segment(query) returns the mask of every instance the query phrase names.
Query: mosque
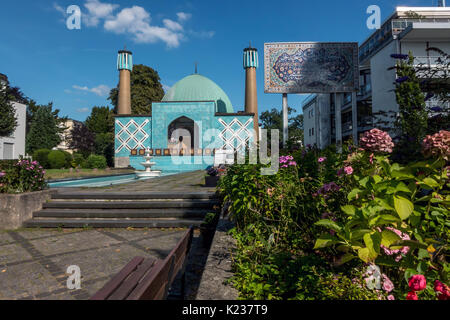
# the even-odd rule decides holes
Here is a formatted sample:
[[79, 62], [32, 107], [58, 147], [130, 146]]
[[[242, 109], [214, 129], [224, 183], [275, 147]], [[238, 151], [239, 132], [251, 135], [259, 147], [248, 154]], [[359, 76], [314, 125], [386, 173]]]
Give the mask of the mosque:
[[141, 163], [147, 148], [153, 157], [152, 161], [156, 163], [152, 169], [168, 172], [184, 172], [204, 169], [214, 164], [219, 150], [242, 150], [258, 139], [259, 133], [256, 76], [256, 70], [259, 66], [257, 49], [250, 47], [244, 49], [244, 59], [243, 63], [246, 74], [245, 93], [245, 112], [235, 112], [230, 100], [225, 92], [214, 82], [210, 79], [197, 73], [187, 76], [178, 82], [167, 92], [162, 101], [152, 103], [151, 114], [143, 115], [131, 115], [131, 95], [130, 84], [131, 72], [133, 68], [132, 53], [126, 50], [119, 51], [117, 65], [120, 75], [119, 86], [118, 113], [115, 118], [115, 168], [122, 168], [130, 166], [138, 170], [144, 169]]

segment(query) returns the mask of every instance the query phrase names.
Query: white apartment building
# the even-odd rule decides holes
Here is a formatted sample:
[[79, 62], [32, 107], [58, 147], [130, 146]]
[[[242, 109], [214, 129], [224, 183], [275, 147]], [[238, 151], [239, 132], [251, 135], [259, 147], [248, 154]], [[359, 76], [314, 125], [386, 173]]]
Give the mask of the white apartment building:
[[[394, 89], [395, 89], [396, 71], [387, 69], [394, 66], [397, 61], [390, 56], [394, 54], [407, 54], [411, 52], [417, 65], [422, 64], [432, 67], [438, 57], [431, 51], [427, 51], [427, 48], [436, 47], [450, 54], [450, 7], [397, 7], [395, 11], [359, 48], [360, 77], [360, 89], [358, 93], [352, 94], [318, 94], [312, 95], [303, 103], [304, 123], [304, 145], [316, 145], [320, 148], [324, 148], [330, 144], [342, 142], [350, 138], [357, 140], [361, 134], [375, 126], [372, 115], [376, 115], [377, 120], [385, 121], [390, 119], [378, 115], [383, 112], [398, 112]], [[436, 104], [443, 105], [436, 101], [427, 101], [431, 105]], [[353, 103], [354, 98], [357, 103]]]
[[[17, 126], [14, 133], [8, 137], [0, 137], [0, 160], [8, 160], [17, 159], [21, 156], [25, 156], [25, 148], [26, 126], [26, 105], [16, 102], [11, 102], [16, 112], [17, 122]], [[5, 86], [8, 82], [7, 76], [0, 74], [0, 86]]]

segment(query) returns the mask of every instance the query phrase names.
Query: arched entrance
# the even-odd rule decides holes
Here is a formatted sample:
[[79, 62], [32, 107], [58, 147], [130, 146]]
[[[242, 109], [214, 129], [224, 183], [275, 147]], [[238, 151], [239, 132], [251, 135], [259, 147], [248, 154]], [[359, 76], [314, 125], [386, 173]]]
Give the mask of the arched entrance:
[[171, 149], [178, 148], [181, 144], [185, 145], [182, 147], [185, 148], [190, 152], [191, 149], [198, 149], [199, 145], [199, 129], [197, 124], [191, 119], [187, 117], [183, 116], [178, 118], [168, 125], [168, 148]]

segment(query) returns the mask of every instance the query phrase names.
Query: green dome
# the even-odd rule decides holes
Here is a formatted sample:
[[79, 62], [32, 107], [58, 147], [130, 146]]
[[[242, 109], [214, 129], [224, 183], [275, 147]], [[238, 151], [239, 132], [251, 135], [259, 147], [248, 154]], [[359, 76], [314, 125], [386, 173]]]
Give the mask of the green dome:
[[194, 74], [184, 78], [175, 84], [166, 94], [162, 100], [167, 102], [182, 101], [216, 101], [216, 112], [221, 113], [233, 113], [234, 111], [230, 100], [225, 92], [215, 83], [211, 80], [199, 74]]

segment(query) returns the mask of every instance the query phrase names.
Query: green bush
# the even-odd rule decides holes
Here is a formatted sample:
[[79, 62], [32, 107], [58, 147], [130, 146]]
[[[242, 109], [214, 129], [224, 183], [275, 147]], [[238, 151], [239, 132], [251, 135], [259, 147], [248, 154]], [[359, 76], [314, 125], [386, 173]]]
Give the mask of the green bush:
[[48, 169], [50, 168], [50, 164], [48, 158], [48, 156], [51, 151], [52, 150], [46, 149], [38, 149], [40, 150], [36, 150], [33, 155], [33, 160], [39, 162], [42, 167]]
[[65, 168], [70, 168], [74, 166], [72, 166], [73, 158], [72, 154], [66, 151], [63, 151], [63, 152], [65, 156]]
[[65, 167], [66, 163], [66, 157], [63, 151], [55, 150], [53, 151], [52, 151], [48, 154], [48, 158], [49, 164], [51, 169], [60, 169]]
[[72, 167], [76, 168], [78, 167], [82, 167], [83, 163], [85, 160], [83, 154], [79, 153], [75, 153], [73, 154]]
[[100, 155], [90, 155], [86, 161], [86, 164], [89, 169], [105, 169], [107, 166], [107, 162], [105, 157]]

